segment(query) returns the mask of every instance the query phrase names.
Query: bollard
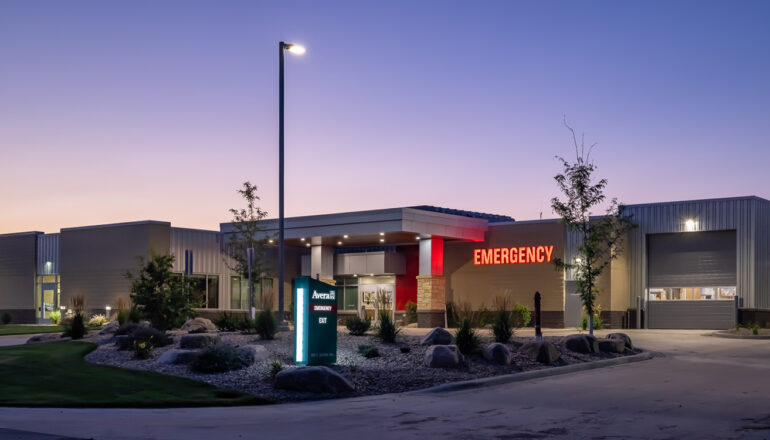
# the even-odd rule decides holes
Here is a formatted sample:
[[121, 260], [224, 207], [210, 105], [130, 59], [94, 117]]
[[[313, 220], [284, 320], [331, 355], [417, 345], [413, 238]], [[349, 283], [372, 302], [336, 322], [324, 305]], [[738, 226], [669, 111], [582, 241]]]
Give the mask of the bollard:
[[542, 340], [541, 323], [541, 296], [539, 292], [535, 292], [534, 300], [535, 304], [535, 334], [537, 342]]

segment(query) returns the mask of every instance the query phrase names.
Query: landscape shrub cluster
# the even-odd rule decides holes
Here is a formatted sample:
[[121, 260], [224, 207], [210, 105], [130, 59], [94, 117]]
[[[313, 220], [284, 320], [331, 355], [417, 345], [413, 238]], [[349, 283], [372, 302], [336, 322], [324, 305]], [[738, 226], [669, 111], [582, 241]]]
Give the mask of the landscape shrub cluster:
[[205, 373], [215, 373], [231, 371], [245, 368], [254, 362], [254, 354], [250, 350], [224, 343], [216, 343], [205, 348], [193, 362], [191, 366], [194, 371]]

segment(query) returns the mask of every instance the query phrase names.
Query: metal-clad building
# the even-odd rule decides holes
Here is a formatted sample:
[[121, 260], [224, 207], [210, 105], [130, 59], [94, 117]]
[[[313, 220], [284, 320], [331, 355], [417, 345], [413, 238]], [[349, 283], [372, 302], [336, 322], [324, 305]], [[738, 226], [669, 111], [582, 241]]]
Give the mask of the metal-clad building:
[[632, 205], [626, 208], [637, 227], [630, 232], [628, 242], [629, 304], [636, 304], [637, 297], [641, 297], [645, 305], [647, 326], [659, 328], [696, 328], [723, 327], [735, 322], [735, 305], [724, 300], [739, 298], [737, 305], [749, 309], [770, 307], [770, 265], [768, 257], [770, 218], [770, 202], [754, 196], [746, 197]]

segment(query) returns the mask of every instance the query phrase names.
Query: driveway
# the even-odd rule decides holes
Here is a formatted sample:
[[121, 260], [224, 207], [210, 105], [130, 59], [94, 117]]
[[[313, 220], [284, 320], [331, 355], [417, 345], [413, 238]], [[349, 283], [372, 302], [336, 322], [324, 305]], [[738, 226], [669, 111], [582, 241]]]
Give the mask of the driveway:
[[627, 331], [638, 345], [660, 353], [659, 357], [647, 361], [487, 388], [440, 394], [409, 393], [329, 401], [256, 407], [180, 409], [78, 409], [0, 408], [0, 428], [84, 438], [109, 439], [179, 439], [300, 438], [337, 439], [341, 438], [498, 439], [702, 439], [707, 438], [770, 439], [770, 341], [736, 340], [704, 336], [705, 331], [644, 331]]

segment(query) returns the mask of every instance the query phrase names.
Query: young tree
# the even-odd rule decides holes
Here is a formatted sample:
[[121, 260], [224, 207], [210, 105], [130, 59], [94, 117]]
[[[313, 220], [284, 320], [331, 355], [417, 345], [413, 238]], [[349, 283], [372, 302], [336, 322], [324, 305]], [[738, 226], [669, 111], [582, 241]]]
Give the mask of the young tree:
[[192, 297], [192, 286], [188, 279], [172, 272], [173, 263], [175, 259], [173, 255], [160, 255], [153, 253], [148, 261], [143, 257], [139, 257], [139, 269], [136, 275], [128, 271], [126, 275], [131, 284], [131, 299], [143, 316], [148, 319], [153, 327], [159, 330], [166, 330], [180, 327], [186, 319], [194, 315], [193, 307], [201, 306], [201, 304], [195, 304]]
[[574, 270], [578, 293], [589, 317], [589, 331], [593, 336], [595, 303], [598, 292], [596, 285], [597, 279], [604, 270], [622, 251], [622, 241], [625, 234], [634, 225], [624, 213], [624, 206], [615, 199], [611, 200], [604, 215], [592, 218], [592, 209], [605, 202], [604, 190], [607, 184], [606, 178], [594, 183], [593, 176], [596, 166], [590, 159], [590, 152], [596, 144], [591, 145], [586, 152], [583, 136], [579, 142], [574, 131], [565, 121], [565, 125], [571, 133], [576, 155], [575, 163], [571, 163], [560, 156], [556, 156], [563, 166], [562, 172], [554, 177], [564, 197], [563, 201], [555, 196], [551, 201], [552, 208], [566, 226], [568, 230], [579, 234], [581, 240], [576, 250], [577, 256], [574, 261], [554, 260], [557, 267], [564, 270]]
[[[234, 230], [230, 235], [225, 250], [226, 256], [225, 261], [229, 268], [248, 280], [249, 315], [251, 319], [255, 318], [254, 282], [268, 276], [268, 267], [265, 256], [265, 248], [268, 238], [260, 222], [268, 214], [257, 205], [260, 199], [257, 194], [257, 187], [248, 181], [243, 183], [242, 189], [236, 190], [246, 202], [246, 208], [228, 210], [233, 216], [232, 223]], [[251, 251], [251, 264], [249, 264], [249, 255]]]

